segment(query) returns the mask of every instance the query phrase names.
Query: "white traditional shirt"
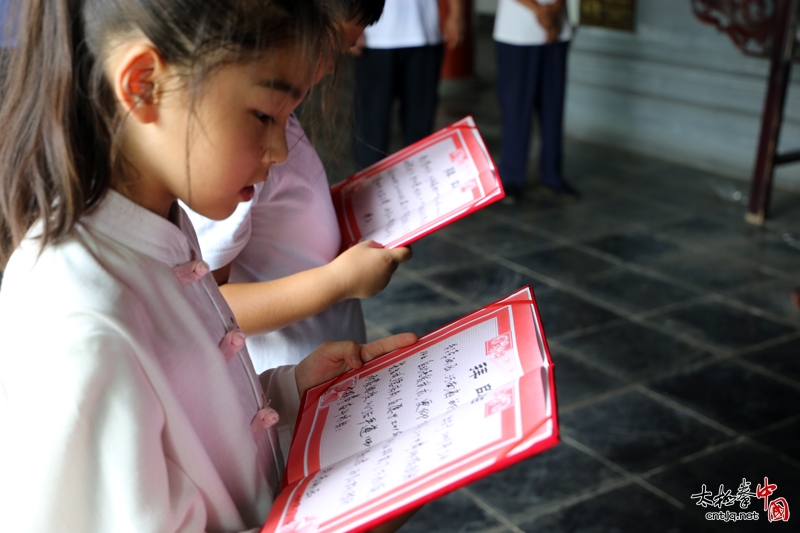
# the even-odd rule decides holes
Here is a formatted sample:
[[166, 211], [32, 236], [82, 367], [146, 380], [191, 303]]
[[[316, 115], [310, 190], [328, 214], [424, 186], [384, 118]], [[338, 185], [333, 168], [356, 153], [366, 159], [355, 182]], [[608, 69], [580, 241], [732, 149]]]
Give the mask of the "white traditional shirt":
[[386, 0], [383, 12], [380, 19], [373, 25], [363, 30], [367, 48], [386, 49], [416, 47], [440, 44], [442, 40], [439, 13], [438, 0]]
[[[211, 220], [186, 209], [197, 231], [203, 256], [214, 271], [231, 263], [229, 281], [249, 283], [273, 280], [327, 264], [338, 256], [341, 246], [341, 235], [323, 164], [307, 137], [298, 119], [292, 114], [287, 124], [287, 142], [290, 149], [286, 162], [271, 167], [267, 181], [256, 185], [255, 196], [248, 202], [240, 203], [233, 215], [224, 221]], [[366, 340], [364, 320], [359, 299], [341, 302], [313, 316], [274, 332], [247, 337], [247, 347], [258, 372], [280, 365], [296, 364], [325, 341], [352, 340], [362, 343]]]
[[[499, 0], [495, 21], [493, 35], [494, 40], [502, 43], [516, 45], [546, 45], [546, 33], [532, 10], [516, 0]], [[561, 30], [558, 41], [569, 41], [572, 37], [572, 27], [566, 13], [562, 13]], [[557, 0], [536, 0], [541, 4], [552, 4]]]
[[[199, 248], [187, 216], [175, 205], [171, 223], [111, 191], [92, 214], [83, 217], [68, 240], [42, 249], [34, 238], [42, 226], [37, 224], [9, 260], [0, 292], [0, 326], [5, 341], [0, 358], [0, 509], [4, 531], [40, 533], [138, 532], [145, 533], [255, 531], [264, 522], [278, 488], [284, 462], [278, 442], [291, 432], [299, 403], [293, 367], [282, 367], [258, 376], [254, 371], [245, 348], [238, 350], [237, 325], [205, 264], [199, 261]], [[266, 430], [267, 403], [281, 414], [280, 422]]]

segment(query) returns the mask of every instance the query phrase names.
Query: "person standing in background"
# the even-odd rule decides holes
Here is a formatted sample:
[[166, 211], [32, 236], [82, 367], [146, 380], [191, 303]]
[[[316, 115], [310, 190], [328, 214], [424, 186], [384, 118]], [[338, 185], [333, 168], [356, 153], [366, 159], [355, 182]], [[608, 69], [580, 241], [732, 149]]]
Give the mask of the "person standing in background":
[[568, 46], [573, 32], [567, 16], [565, 0], [499, 0], [495, 21], [493, 37], [496, 42], [497, 64], [497, 79], [496, 86], [501, 112], [502, 152], [498, 169], [509, 201], [520, 200], [526, 186], [528, 155], [534, 112], [538, 117], [541, 135], [540, 170], [540, 185], [536, 191], [542, 195], [576, 200], [580, 195], [564, 179], [562, 171], [563, 121]]
[[446, 19], [440, 22], [438, 0], [386, 0], [383, 14], [378, 23], [365, 29], [363, 45], [355, 49], [354, 159], [360, 170], [386, 157], [388, 149], [392, 107], [395, 97], [400, 98], [400, 114], [404, 145], [409, 145], [432, 133], [438, 100], [438, 90], [444, 42], [452, 49], [462, 41], [464, 30], [462, 0], [448, 0], [449, 8]]

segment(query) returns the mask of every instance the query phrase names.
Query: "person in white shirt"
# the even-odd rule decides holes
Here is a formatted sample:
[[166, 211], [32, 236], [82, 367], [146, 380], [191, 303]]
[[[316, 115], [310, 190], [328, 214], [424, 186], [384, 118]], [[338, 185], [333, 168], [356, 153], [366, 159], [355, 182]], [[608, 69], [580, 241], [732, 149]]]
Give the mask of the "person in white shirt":
[[285, 124], [314, 81], [328, 37], [338, 31], [313, 0], [272, 0], [257, 3], [204, 0], [121, 1], [28, 0], [20, 2], [19, 37], [3, 87], [5, 97], [0, 107], [0, 266], [6, 270], [0, 293], [0, 331], [5, 339], [0, 358], [0, 516], [4, 530], [24, 533], [133, 531], [141, 533], [257, 532], [261, 527], [279, 489], [285, 451], [302, 392], [385, 352], [414, 342], [414, 334], [391, 337], [363, 346], [353, 342], [327, 343], [298, 364], [255, 374], [240, 329], [203, 260], [190, 222], [175, 200], [179, 199], [207, 217], [226, 218], [266, 178], [270, 166], [287, 158]]
[[520, 199], [526, 186], [529, 148], [534, 114], [538, 119], [541, 133], [540, 170], [540, 185], [537, 191], [541, 194], [568, 199], [577, 199], [579, 195], [564, 178], [562, 171], [563, 120], [568, 46], [572, 36], [572, 28], [567, 16], [565, 0], [499, 0], [495, 21], [493, 37], [496, 42], [497, 66], [496, 90], [501, 111], [501, 155], [498, 168], [508, 199], [512, 201]]
[[363, 42], [356, 53], [353, 152], [356, 165], [363, 169], [387, 156], [393, 103], [398, 98], [400, 102], [400, 120], [404, 145], [409, 145], [432, 133], [438, 100], [438, 90], [444, 42], [452, 49], [463, 39], [463, 11], [462, 0], [448, 0], [448, 15], [444, 21], [440, 21], [438, 0], [386, 0], [385, 8], [379, 22], [365, 30]]

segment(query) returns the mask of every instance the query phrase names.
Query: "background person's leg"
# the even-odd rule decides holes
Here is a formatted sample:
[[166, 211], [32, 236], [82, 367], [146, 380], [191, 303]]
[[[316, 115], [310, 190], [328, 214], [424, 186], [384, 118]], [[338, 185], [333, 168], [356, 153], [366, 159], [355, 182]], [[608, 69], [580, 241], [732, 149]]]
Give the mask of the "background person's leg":
[[360, 56], [355, 59], [355, 76], [353, 150], [354, 159], [359, 169], [365, 168], [387, 156], [394, 88], [394, 65], [396, 50], [390, 49], [373, 49], [365, 48]]
[[438, 91], [443, 53], [443, 45], [426, 46], [402, 49], [403, 58], [402, 69], [402, 80], [399, 80], [400, 112], [404, 145], [407, 146], [429, 135], [433, 132], [438, 102]]
[[526, 185], [528, 160], [534, 105], [536, 98], [536, 78], [539, 70], [540, 52], [536, 46], [519, 46], [496, 42], [497, 64], [497, 73], [496, 88], [501, 114], [501, 154], [498, 170], [507, 195], [516, 197], [521, 195]]
[[539, 117], [541, 140], [540, 164], [541, 184], [559, 190], [571, 189], [564, 180], [562, 171], [564, 103], [565, 99], [567, 55], [569, 42], [562, 42], [542, 46], [541, 72], [539, 78], [539, 86], [540, 96], [537, 107], [537, 112]]

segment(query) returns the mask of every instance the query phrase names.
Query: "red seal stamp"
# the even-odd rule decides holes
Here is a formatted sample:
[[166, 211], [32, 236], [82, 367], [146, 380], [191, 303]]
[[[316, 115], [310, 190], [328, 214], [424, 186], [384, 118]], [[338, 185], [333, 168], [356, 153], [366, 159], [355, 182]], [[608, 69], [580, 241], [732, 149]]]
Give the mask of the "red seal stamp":
[[478, 185], [476, 180], [469, 180], [461, 186], [461, 192], [463, 193], [467, 192], [472, 191], [478, 188]]
[[514, 347], [510, 331], [501, 334], [496, 337], [485, 342], [486, 355], [492, 359], [498, 359], [502, 357]]
[[492, 415], [503, 411], [513, 406], [514, 404], [514, 387], [506, 387], [495, 392], [485, 405], [485, 417], [488, 417]]
[[449, 159], [450, 157], [451, 162], [460, 166], [464, 165], [468, 160], [466, 152], [462, 149], [457, 149], [449, 154]]

